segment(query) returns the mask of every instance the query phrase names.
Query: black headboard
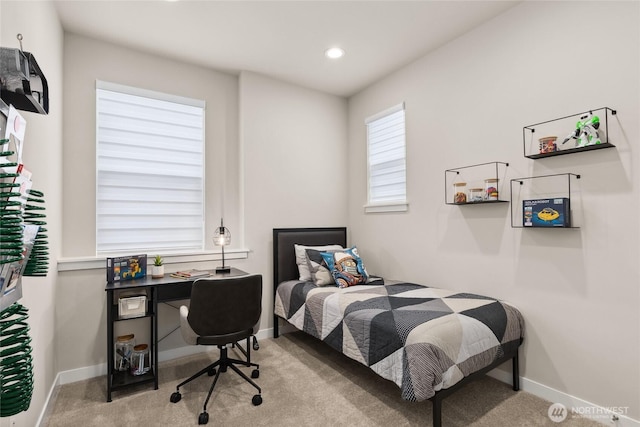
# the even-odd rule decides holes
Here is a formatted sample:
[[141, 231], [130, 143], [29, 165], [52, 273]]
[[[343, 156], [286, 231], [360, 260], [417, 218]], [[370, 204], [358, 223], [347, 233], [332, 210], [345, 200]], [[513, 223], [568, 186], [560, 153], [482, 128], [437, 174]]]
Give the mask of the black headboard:
[[[273, 229], [273, 263], [274, 279], [273, 283], [274, 291], [274, 298], [278, 284], [287, 280], [295, 280], [299, 278], [298, 268], [295, 261], [295, 255], [294, 244], [299, 244], [307, 246], [316, 246], [336, 244], [346, 247], [346, 227], [328, 227], [324, 228], [281, 228]], [[274, 314], [274, 337], [278, 337], [278, 318]]]
[[337, 244], [346, 247], [346, 227], [329, 227], [325, 228], [283, 228], [273, 229], [274, 283], [274, 291], [279, 283], [288, 280], [296, 280], [299, 276], [298, 269], [295, 260], [294, 244], [299, 244], [309, 246], [315, 246]]

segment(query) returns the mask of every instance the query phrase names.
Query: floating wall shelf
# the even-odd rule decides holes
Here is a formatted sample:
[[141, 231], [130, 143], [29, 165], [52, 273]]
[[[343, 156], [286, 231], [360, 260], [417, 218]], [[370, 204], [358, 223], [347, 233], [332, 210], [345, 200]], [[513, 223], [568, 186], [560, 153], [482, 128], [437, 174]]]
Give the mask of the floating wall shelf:
[[504, 200], [499, 197], [502, 193], [500, 186], [503, 180], [500, 176], [503, 171], [502, 178], [506, 173], [506, 168], [510, 164], [503, 162], [489, 162], [445, 170], [445, 204], [450, 205], [483, 205], [499, 203], [508, 203], [508, 200]]
[[[574, 220], [573, 213], [578, 207], [572, 200], [572, 180], [580, 179], [581, 175], [570, 173], [560, 173], [511, 179], [510, 184], [511, 212], [511, 228], [524, 228], [533, 229], [556, 228], [574, 229], [579, 228]], [[546, 204], [537, 205], [548, 214], [546, 218], [538, 214], [535, 208], [525, 213], [525, 204], [530, 206], [532, 201], [540, 201], [548, 199], [550, 207], [546, 209], [541, 208]], [[531, 184], [526, 192], [523, 192], [523, 187], [527, 184]], [[532, 216], [538, 216], [541, 220], [532, 220]], [[514, 196], [514, 183], [517, 190]], [[562, 223], [566, 217], [567, 225]], [[546, 188], [540, 181], [546, 182]], [[531, 180], [541, 180], [535, 183]], [[565, 207], [567, 212], [562, 212]]]
[[[595, 109], [523, 127], [523, 147], [524, 157], [532, 159], [538, 159], [581, 152], [610, 148], [616, 147], [609, 142], [609, 122], [610, 116], [616, 115], [617, 111], [608, 107], [603, 107]], [[581, 117], [591, 114], [600, 118], [598, 133], [600, 137], [601, 143], [579, 147], [565, 148], [565, 144], [575, 144], [576, 138], [569, 138], [576, 128], [576, 123], [579, 122]], [[537, 131], [540, 136], [536, 142], [541, 138], [548, 137], [556, 137], [555, 146], [557, 150], [547, 151], [542, 148], [537, 146], [534, 142], [534, 135]]]

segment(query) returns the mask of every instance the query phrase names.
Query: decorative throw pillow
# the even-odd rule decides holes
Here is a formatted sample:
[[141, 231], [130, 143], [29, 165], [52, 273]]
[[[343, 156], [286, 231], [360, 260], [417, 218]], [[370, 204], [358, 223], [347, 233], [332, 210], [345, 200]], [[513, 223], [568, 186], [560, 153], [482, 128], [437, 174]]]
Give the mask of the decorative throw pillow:
[[[311, 276], [312, 280], [316, 286], [322, 286], [334, 284], [334, 281], [330, 270], [321, 254], [321, 251], [313, 249], [306, 249], [307, 263]], [[337, 250], [328, 250], [324, 252], [335, 253]]]
[[356, 247], [351, 248], [334, 252], [321, 252], [321, 254], [331, 272], [334, 283], [340, 288], [345, 288], [347, 287], [366, 283], [368, 276], [364, 263], [359, 255]]
[[299, 273], [299, 281], [311, 281], [312, 279], [311, 274], [308, 267], [306, 258], [306, 249], [313, 249], [322, 251], [339, 250], [344, 248], [340, 245], [311, 246], [307, 246], [295, 244], [294, 247], [295, 255]]

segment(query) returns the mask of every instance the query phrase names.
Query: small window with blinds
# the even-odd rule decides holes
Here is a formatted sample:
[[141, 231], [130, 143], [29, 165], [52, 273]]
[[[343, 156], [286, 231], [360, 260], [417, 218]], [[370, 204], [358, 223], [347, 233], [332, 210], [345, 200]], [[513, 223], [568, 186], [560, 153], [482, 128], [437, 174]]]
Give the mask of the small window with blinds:
[[96, 212], [96, 250], [98, 255], [140, 252], [163, 252], [186, 253], [204, 250], [204, 101], [184, 98], [103, 82], [97, 82], [96, 93], [97, 132], [96, 163], [97, 167]]
[[408, 207], [406, 192], [406, 160], [405, 137], [405, 115], [404, 104], [400, 104], [366, 119], [367, 140], [368, 176], [368, 202], [365, 208], [365, 212], [383, 212], [406, 211]]

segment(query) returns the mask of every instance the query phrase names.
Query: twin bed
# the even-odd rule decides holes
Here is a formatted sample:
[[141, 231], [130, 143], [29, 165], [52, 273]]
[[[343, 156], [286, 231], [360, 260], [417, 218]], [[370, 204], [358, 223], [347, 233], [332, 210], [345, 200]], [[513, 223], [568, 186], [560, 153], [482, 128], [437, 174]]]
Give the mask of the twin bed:
[[399, 386], [403, 399], [410, 401], [432, 400], [433, 406], [433, 426], [441, 427], [441, 408], [442, 400], [465, 384], [503, 363], [512, 360], [513, 390], [519, 390], [518, 349], [523, 339], [524, 323], [521, 315], [517, 309], [494, 298], [401, 282], [372, 283], [340, 288], [334, 285], [318, 286], [311, 281], [300, 281], [294, 245], [314, 246], [337, 245], [347, 248], [346, 227], [330, 228], [290, 228], [273, 230], [274, 270], [274, 337], [279, 335], [279, 318], [283, 318], [297, 328], [323, 341], [338, 351], [368, 367], [384, 378], [392, 381]]

